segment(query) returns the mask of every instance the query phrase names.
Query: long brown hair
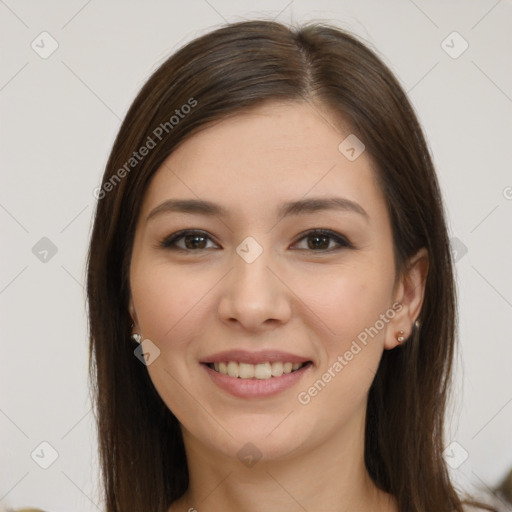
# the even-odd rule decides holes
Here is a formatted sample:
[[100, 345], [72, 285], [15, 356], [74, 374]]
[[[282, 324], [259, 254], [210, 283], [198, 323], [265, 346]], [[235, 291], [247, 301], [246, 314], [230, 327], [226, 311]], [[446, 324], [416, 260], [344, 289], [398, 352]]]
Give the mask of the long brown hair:
[[[328, 107], [333, 114], [349, 122], [352, 132], [364, 142], [386, 200], [391, 219], [397, 272], [404, 272], [407, 260], [424, 246], [429, 252], [429, 268], [419, 328], [399, 349], [385, 351], [369, 393], [365, 445], [365, 464], [376, 485], [395, 496], [401, 512], [462, 512], [461, 501], [452, 485], [443, 459], [443, 423], [455, 347], [456, 301], [451, 255], [440, 190], [429, 151], [415, 113], [397, 80], [378, 56], [354, 36], [338, 28], [322, 24], [312, 24], [294, 29], [272, 21], [250, 21], [231, 24], [193, 40], [165, 61], [148, 80], [132, 103], [117, 136], [103, 176], [89, 251], [87, 288], [90, 324], [90, 374], [96, 408], [101, 466], [107, 512], [163, 512], [188, 489], [188, 469], [179, 423], [157, 393], [143, 364], [134, 356], [128, 307], [129, 289], [128, 271], [136, 221], [144, 193], [152, 176], [177, 145], [212, 121], [218, 121], [267, 100], [288, 101], [307, 100]], [[145, 157], [133, 157], [145, 145]]]

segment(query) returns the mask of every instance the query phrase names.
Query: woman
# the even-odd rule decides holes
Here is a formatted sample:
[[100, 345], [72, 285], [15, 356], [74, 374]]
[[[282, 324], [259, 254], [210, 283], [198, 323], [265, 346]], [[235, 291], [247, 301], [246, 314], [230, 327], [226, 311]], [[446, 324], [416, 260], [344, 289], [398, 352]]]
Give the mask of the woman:
[[293, 30], [275, 22], [256, 21], [231, 24], [192, 41], [165, 62], [150, 78], [134, 101], [119, 131], [100, 187], [88, 262], [91, 374], [95, 387], [100, 450], [107, 511], [196, 511], [257, 510], [461, 512], [464, 505], [451, 484], [443, 457], [443, 424], [455, 345], [456, 315], [452, 263], [440, 191], [425, 139], [409, 101], [392, 73], [375, 54], [353, 36], [332, 26], [312, 25]]

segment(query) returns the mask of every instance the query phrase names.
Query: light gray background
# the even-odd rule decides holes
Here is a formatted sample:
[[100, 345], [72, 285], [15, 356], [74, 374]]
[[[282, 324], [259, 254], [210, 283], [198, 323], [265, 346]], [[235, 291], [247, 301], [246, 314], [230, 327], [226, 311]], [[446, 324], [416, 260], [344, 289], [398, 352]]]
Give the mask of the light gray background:
[[[271, 17], [284, 22], [329, 21], [364, 37], [390, 66], [410, 95], [429, 140], [447, 206], [451, 235], [467, 248], [467, 254], [459, 251], [457, 264], [462, 348], [456, 380], [457, 395], [449, 423], [450, 454], [455, 480], [461, 488], [494, 486], [512, 465], [512, 346], [510, 322], [512, 310], [511, 232], [512, 202], [511, 148], [512, 132], [511, 2], [503, 0], [459, 1], [402, 0], [398, 1], [261, 1], [255, 11], [254, 2], [229, 0], [149, 1], [0, 1], [0, 38], [1, 172], [0, 203], [1, 249], [0, 294], [2, 355], [0, 377], [0, 501], [9, 506], [35, 505], [50, 511], [100, 511], [96, 441], [87, 380], [87, 333], [84, 285], [85, 258], [95, 200], [91, 192], [97, 187], [122, 117], [142, 84], [164, 59], [184, 43], [228, 21]], [[31, 250], [42, 237], [50, 238], [58, 252], [43, 262]], [[47, 30], [60, 46], [45, 60], [31, 48], [32, 41], [48, 50], [50, 41], [37, 36]], [[43, 463], [52, 452], [39, 444], [46, 440], [59, 454], [49, 469], [42, 469], [30, 456]], [[456, 59], [449, 55], [462, 50], [464, 42], [450, 33], [457, 31], [470, 47]]]

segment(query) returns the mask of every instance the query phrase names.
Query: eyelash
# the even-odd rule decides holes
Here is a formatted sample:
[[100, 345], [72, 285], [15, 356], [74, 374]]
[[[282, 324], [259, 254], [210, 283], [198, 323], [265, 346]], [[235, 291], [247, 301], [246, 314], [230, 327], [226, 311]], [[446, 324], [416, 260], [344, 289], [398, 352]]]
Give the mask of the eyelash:
[[[338, 233], [324, 229], [314, 229], [301, 234], [301, 235], [294, 244], [313, 236], [321, 236], [330, 238], [340, 245], [335, 248], [320, 250], [297, 249], [300, 250], [305, 250], [311, 252], [329, 253], [344, 248], [354, 248], [350, 241], [344, 236]], [[166, 249], [184, 252], [198, 252], [207, 250], [206, 248], [200, 249], [189, 249], [175, 246], [176, 242], [188, 236], [199, 236], [211, 240], [207, 233], [199, 230], [182, 230], [164, 238], [160, 243], [159, 247]]]

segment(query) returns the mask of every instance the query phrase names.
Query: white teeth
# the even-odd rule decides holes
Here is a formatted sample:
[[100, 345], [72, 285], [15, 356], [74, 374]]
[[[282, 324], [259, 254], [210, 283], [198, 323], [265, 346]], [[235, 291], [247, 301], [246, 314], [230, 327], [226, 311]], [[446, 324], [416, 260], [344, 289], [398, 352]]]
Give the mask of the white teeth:
[[255, 370], [254, 375], [256, 379], [258, 379], [262, 380], [271, 378], [272, 374], [271, 373], [271, 367], [269, 362], [265, 362], [267, 363], [259, 364], [255, 365]]
[[283, 373], [283, 363], [281, 362], [273, 362], [271, 366], [271, 370], [273, 378], [274, 377], [280, 377]]
[[255, 366], [251, 364], [241, 363], [239, 363], [239, 377], [244, 379], [253, 378], [255, 375]]
[[230, 361], [227, 365], [227, 372], [230, 377], [238, 378], [239, 374], [239, 366], [236, 362]]
[[234, 378], [251, 379], [266, 380], [272, 377], [279, 377], [284, 374], [288, 374], [302, 367], [302, 363], [280, 362], [280, 361], [260, 363], [255, 365], [246, 363], [238, 363], [234, 361], [230, 361], [228, 362], [217, 362], [213, 364], [214, 369], [220, 373]]

